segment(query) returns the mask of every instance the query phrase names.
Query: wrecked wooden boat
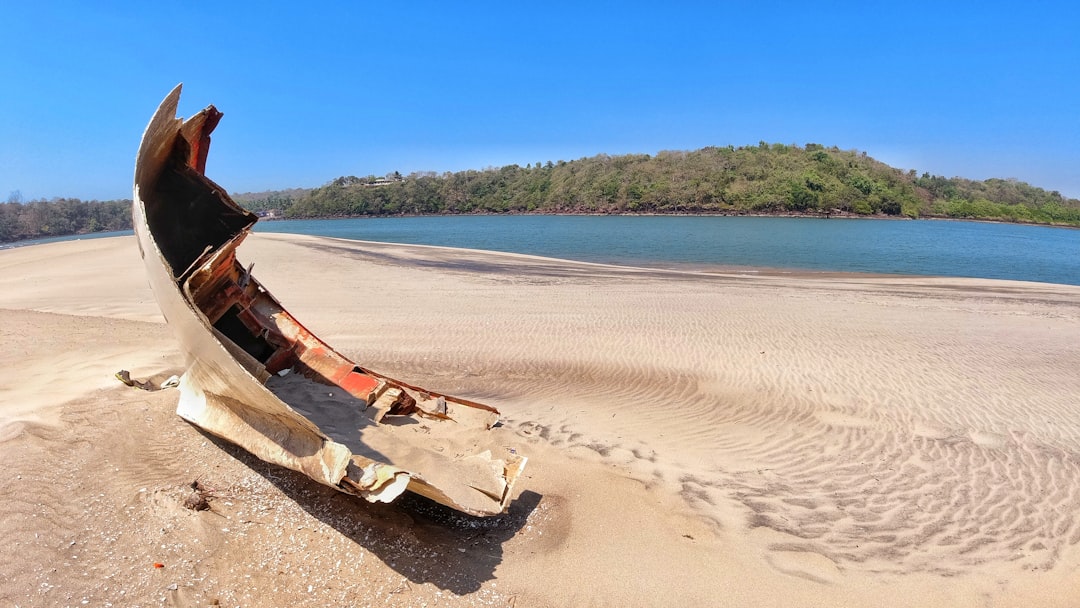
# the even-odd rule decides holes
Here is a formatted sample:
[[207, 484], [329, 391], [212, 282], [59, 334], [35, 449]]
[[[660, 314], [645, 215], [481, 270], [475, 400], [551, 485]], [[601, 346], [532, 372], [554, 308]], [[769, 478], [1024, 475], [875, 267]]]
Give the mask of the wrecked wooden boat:
[[223, 189], [204, 175], [210, 136], [222, 115], [213, 105], [185, 120], [175, 117], [181, 89], [179, 85], [162, 102], [145, 131], [137, 157], [134, 182], [133, 216], [135, 233], [149, 281], [162, 312], [187, 356], [187, 368], [180, 380], [178, 414], [187, 421], [246, 450], [261, 459], [300, 472], [321, 483], [374, 502], [389, 502], [407, 490], [474, 516], [503, 513], [527, 459], [504, 447], [495, 456], [476, 439], [497, 423], [499, 412], [485, 405], [423, 389], [360, 367], [312, 334], [283, 307], [236, 258], [237, 249], [258, 218], [235, 203]]

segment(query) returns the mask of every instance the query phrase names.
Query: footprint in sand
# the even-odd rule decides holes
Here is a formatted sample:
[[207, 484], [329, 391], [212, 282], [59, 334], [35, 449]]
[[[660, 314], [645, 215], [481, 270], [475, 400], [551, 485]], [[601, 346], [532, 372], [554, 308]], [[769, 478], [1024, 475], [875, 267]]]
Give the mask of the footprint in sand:
[[545, 426], [532, 421], [524, 421], [518, 427], [517, 433], [519, 436], [530, 437], [539, 437], [546, 438], [548, 434], [548, 428]]
[[765, 554], [765, 558], [771, 567], [784, 574], [801, 578], [822, 584], [835, 584], [842, 573], [836, 563], [825, 555], [812, 551], [772, 550]]

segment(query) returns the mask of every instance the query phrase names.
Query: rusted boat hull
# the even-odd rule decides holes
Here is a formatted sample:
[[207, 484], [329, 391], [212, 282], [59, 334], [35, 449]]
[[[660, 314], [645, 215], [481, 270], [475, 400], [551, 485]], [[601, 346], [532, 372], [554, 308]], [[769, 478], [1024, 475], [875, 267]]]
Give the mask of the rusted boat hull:
[[[211, 133], [222, 115], [212, 105], [185, 121], [175, 116], [180, 93], [179, 85], [163, 101], [145, 131], [137, 158], [134, 183], [133, 218], [138, 245], [152, 290], [164, 315], [187, 356], [187, 368], [181, 379], [177, 413], [184, 419], [251, 452], [261, 459], [295, 470], [323, 484], [374, 501], [389, 502], [407, 489], [472, 515], [490, 515], [504, 511], [526, 458], [509, 453], [494, 457], [489, 450], [456, 459], [439, 452], [436, 439], [429, 446], [391, 422], [405, 415], [420, 419], [435, 438], [471, 428], [492, 428], [499, 413], [488, 406], [422, 389], [368, 370], [345, 358], [306, 329], [238, 262], [235, 252], [258, 218], [232, 202], [225, 190], [203, 175]], [[357, 425], [356, 435], [329, 435], [313, 419], [310, 394], [337, 396], [332, 405]]]

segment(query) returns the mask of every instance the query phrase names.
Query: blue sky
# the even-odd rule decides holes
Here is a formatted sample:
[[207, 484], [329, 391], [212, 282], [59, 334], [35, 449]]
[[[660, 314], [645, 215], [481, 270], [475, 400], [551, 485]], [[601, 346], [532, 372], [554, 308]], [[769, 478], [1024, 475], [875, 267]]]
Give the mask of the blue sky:
[[68, 2], [0, 0], [0, 84], [0, 201], [17, 189], [25, 200], [66, 196], [88, 199], [129, 198], [134, 155], [143, 129], [160, 100], [180, 81], [185, 85], [179, 113], [185, 117], [212, 103], [225, 113], [210, 154], [207, 174], [231, 192], [318, 186], [338, 176], [456, 170], [589, 156], [775, 142], [856, 148], [897, 167], [949, 176], [1014, 178], [1080, 198], [1080, 8], [1073, 2], [621, 2], [270, 2], [248, 3]]

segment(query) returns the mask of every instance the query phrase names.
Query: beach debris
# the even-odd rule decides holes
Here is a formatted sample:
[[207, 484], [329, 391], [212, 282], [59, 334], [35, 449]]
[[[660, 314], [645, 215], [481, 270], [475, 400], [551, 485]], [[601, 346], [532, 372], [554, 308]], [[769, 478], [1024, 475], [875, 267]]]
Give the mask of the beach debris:
[[190, 510], [199, 511], [209, 510], [211, 508], [206, 496], [198, 492], [192, 492], [185, 500], [183, 504], [184, 507]]
[[155, 385], [148, 380], [144, 381], [132, 378], [128, 370], [121, 370], [113, 374], [117, 379], [127, 386], [151, 392], [176, 387], [179, 385], [179, 377], [174, 375], [165, 380], [158, 385]]
[[210, 510], [209, 498], [213, 496], [212, 491], [195, 479], [190, 485], [192, 492], [184, 499], [183, 506], [189, 510], [198, 511]]
[[124, 384], [130, 387], [148, 391], [154, 391], [159, 389], [149, 382], [147, 382], [131, 378], [129, 370], [120, 370], [113, 375]]
[[[144, 134], [137, 157], [132, 208], [136, 239], [155, 298], [187, 357], [187, 369], [174, 383], [180, 392], [177, 415], [208, 432], [239, 446], [261, 459], [302, 473], [315, 481], [373, 502], [390, 502], [407, 490], [471, 515], [496, 515], [507, 509], [515, 483], [528, 459], [514, 453], [497, 459], [477, 438], [498, 423], [499, 412], [490, 406], [414, 386], [355, 364], [314, 335], [283, 307], [236, 257], [237, 248], [250, 232], [258, 217], [234, 203], [223, 188], [204, 176], [211, 135], [223, 114], [211, 105], [185, 120], [175, 117], [181, 89], [178, 85], [159, 106]], [[446, 442], [465, 432], [477, 453], [449, 455], [449, 451], [400, 421], [411, 416], [433, 420], [431, 434]], [[116, 375], [125, 384], [152, 391], [125, 371]], [[193, 506], [201, 506], [199, 489], [194, 487]]]

